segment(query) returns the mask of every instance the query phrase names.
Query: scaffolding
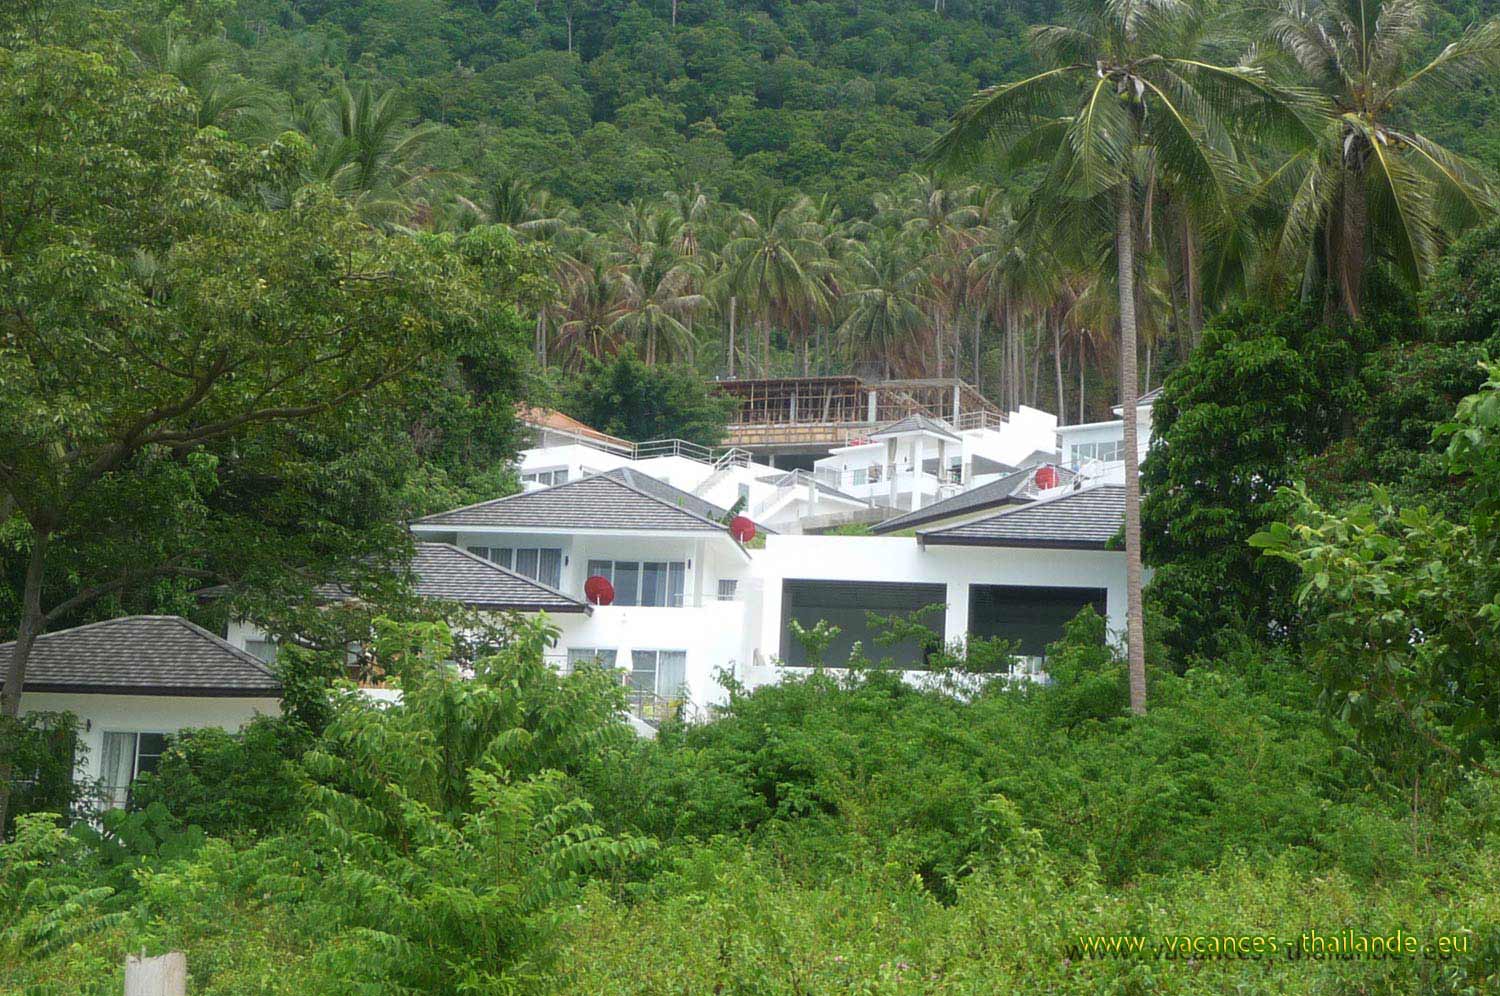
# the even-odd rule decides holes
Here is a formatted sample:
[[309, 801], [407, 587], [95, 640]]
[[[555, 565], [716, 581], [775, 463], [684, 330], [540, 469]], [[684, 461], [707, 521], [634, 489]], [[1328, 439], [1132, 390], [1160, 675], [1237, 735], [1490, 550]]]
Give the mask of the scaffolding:
[[998, 424], [1004, 419], [999, 409], [963, 380], [945, 378], [868, 382], [853, 376], [813, 377], [720, 381], [715, 384], [716, 393], [736, 399], [739, 407], [730, 420], [728, 444], [758, 449], [787, 446], [808, 447], [841, 445], [854, 435], [917, 413], [944, 420], [956, 426], [973, 423]]

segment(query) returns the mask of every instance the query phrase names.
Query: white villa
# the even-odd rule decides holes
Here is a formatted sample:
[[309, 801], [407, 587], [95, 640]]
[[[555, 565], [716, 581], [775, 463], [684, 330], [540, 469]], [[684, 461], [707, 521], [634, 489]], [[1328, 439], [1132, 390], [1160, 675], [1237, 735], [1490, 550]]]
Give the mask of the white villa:
[[[561, 669], [598, 662], [618, 668], [636, 718], [653, 724], [672, 712], [700, 714], [727, 698], [723, 675], [754, 688], [811, 663], [793, 631], [825, 620], [841, 629], [821, 663], [837, 667], [859, 642], [868, 656], [918, 678], [928, 664], [919, 645], [877, 646], [866, 613], [905, 614], [932, 607], [923, 621], [950, 645], [981, 637], [1015, 641], [1029, 676], [1039, 675], [1045, 648], [1084, 605], [1100, 611], [1117, 640], [1125, 625], [1125, 564], [1114, 540], [1123, 523], [1123, 489], [1100, 448], [1120, 423], [1058, 428], [1051, 416], [1022, 409], [999, 426], [962, 430], [923, 415], [904, 418], [817, 460], [815, 472], [779, 470], [732, 449], [714, 458], [684, 445], [637, 446], [565, 425], [548, 425], [544, 445], [523, 452], [519, 469], [526, 488], [517, 494], [432, 515], [410, 524], [417, 542], [409, 573], [416, 594], [496, 613], [543, 614], [560, 633], [551, 660]], [[22, 702], [27, 710], [70, 710], [84, 723], [91, 753], [89, 773], [119, 790], [150, 765], [165, 735], [196, 725], [236, 728], [256, 714], [277, 712], [279, 689], [267, 664], [277, 648], [251, 623], [233, 623], [225, 640], [175, 617], [133, 617], [51, 634], [39, 640]], [[874, 535], [809, 534], [808, 526], [874, 521]], [[747, 533], [736, 512], [756, 525], [753, 539]], [[1141, 402], [1148, 436], [1150, 396]]]

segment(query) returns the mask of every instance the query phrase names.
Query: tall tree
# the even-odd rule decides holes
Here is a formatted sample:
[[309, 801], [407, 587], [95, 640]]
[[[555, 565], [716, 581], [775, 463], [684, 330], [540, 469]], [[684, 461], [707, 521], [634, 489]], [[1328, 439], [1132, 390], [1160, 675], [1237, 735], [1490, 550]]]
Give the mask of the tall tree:
[[1302, 276], [1321, 254], [1327, 285], [1347, 315], [1358, 318], [1370, 254], [1390, 263], [1405, 281], [1418, 288], [1430, 272], [1442, 242], [1494, 211], [1497, 197], [1487, 177], [1469, 162], [1417, 131], [1411, 114], [1420, 102], [1470, 85], [1500, 69], [1500, 18], [1472, 28], [1420, 68], [1408, 69], [1417, 52], [1428, 45], [1429, 4], [1423, 0], [1277, 0], [1265, 11], [1271, 39], [1298, 71], [1297, 81], [1313, 89], [1320, 104], [1317, 141], [1271, 173], [1266, 187], [1290, 192], [1271, 245], [1277, 274]]
[[[447, 350], [500, 351], [514, 312], [508, 303], [520, 278], [514, 244], [500, 229], [484, 229], [465, 237], [381, 235], [323, 187], [304, 190], [286, 210], [266, 211], [260, 191], [306, 171], [312, 151], [297, 134], [265, 148], [248, 149], [197, 128], [195, 102], [179, 84], [161, 75], [138, 76], [103, 54], [31, 45], [0, 56], [0, 244], [0, 502], [0, 529], [19, 562], [14, 648], [0, 693], [3, 718], [18, 716], [32, 647], [48, 627], [81, 614], [97, 599], [121, 599], [165, 579], [295, 576], [363, 561], [359, 530], [339, 533], [331, 507], [284, 533], [281, 526], [318, 506], [308, 491], [325, 488], [328, 501], [349, 499], [317, 469], [339, 451], [316, 452], [318, 438], [354, 445], [357, 424], [379, 425], [400, 408], [402, 381]], [[10, 778], [0, 757], [0, 824]]]
[[1214, 65], [1197, 57], [1204, 11], [1195, 0], [1079, 0], [1069, 5], [1070, 23], [1033, 28], [1031, 37], [1036, 56], [1046, 69], [1020, 80], [976, 93], [931, 151], [934, 158], [951, 166], [972, 163], [999, 149], [1011, 159], [1044, 158], [1050, 163], [1036, 202], [1054, 205], [1051, 216], [1075, 226], [1092, 218], [1108, 218], [1114, 241], [1122, 363], [1121, 389], [1125, 442], [1125, 535], [1127, 574], [1127, 635], [1132, 713], [1142, 714], [1146, 707], [1137, 426], [1137, 259], [1142, 191], [1158, 176], [1176, 189], [1225, 200], [1233, 186], [1234, 149], [1225, 115], [1238, 111], [1240, 127], [1295, 134], [1303, 128], [1284, 95], [1256, 68]]

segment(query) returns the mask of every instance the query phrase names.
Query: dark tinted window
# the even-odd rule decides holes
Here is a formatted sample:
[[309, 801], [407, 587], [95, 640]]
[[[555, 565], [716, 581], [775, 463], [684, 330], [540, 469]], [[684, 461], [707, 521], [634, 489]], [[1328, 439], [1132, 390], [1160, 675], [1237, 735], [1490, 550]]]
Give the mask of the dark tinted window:
[[1105, 589], [987, 585], [971, 585], [969, 589], [969, 636], [989, 638], [999, 637], [1011, 641], [1020, 641], [1019, 654], [1026, 656], [1041, 656], [1048, 645], [1061, 638], [1064, 626], [1085, 606], [1092, 606], [1102, 617], [1106, 610], [1106, 593]]
[[[809, 630], [822, 620], [840, 628], [840, 633], [829, 646], [822, 663], [829, 666], [838, 666], [846, 662], [855, 642], [862, 642], [865, 656], [876, 664], [889, 657], [895, 666], [908, 669], [919, 669], [925, 666], [925, 656], [920, 641], [913, 639], [890, 646], [881, 646], [874, 638], [881, 632], [868, 625], [867, 612], [882, 616], [905, 615], [933, 605], [942, 606], [946, 601], [946, 586], [941, 584], [923, 584], [787, 580], [783, 587], [782, 633], [781, 650], [783, 661], [792, 666], [811, 665], [805, 649], [791, 632], [790, 623], [793, 619]], [[941, 639], [945, 638], [944, 609], [938, 608], [922, 617], [922, 623]]]

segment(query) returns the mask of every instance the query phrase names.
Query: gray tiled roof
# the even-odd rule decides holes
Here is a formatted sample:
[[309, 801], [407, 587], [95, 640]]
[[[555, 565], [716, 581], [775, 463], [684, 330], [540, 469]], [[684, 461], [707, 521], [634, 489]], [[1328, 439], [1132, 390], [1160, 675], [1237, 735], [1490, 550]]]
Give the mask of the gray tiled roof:
[[918, 414], [913, 414], [903, 418], [870, 434], [870, 438], [878, 438], [888, 435], [919, 431], [932, 432], [955, 440], [959, 438], [948, 425], [936, 419]]
[[[1034, 478], [1038, 468], [1029, 466], [988, 483], [957, 494], [943, 500], [886, 520], [873, 526], [870, 531], [877, 534], [894, 532], [954, 517], [1027, 501], [1021, 493]], [[1058, 466], [1059, 484], [1065, 484], [1077, 475], [1072, 471]]]
[[[130, 616], [41, 635], [33, 645], [23, 690], [31, 692], [66, 692], [217, 697], [277, 697], [281, 686], [271, 671], [256, 658], [197, 625], [177, 616]], [[0, 674], [10, 663], [15, 643], [0, 644]]]
[[584, 603], [550, 587], [450, 544], [418, 542], [411, 565], [415, 592], [422, 597], [456, 602], [482, 609], [561, 612], [585, 612], [589, 609]]
[[923, 545], [969, 545], [1093, 549], [1103, 549], [1122, 527], [1124, 510], [1124, 486], [1102, 485], [1066, 493], [1007, 509], [989, 517], [947, 528], [917, 533]]
[[417, 520], [416, 525], [454, 527], [555, 529], [561, 532], [576, 529], [615, 529], [623, 531], [668, 531], [725, 532], [726, 527], [684, 507], [655, 496], [615, 477], [599, 474], [553, 486], [440, 513]]
[[[719, 522], [725, 521], [729, 515], [728, 510], [652, 476], [630, 467], [620, 467], [601, 474], [621, 481], [655, 497], [706, 518]], [[757, 529], [764, 533], [774, 532], [757, 522]]]

